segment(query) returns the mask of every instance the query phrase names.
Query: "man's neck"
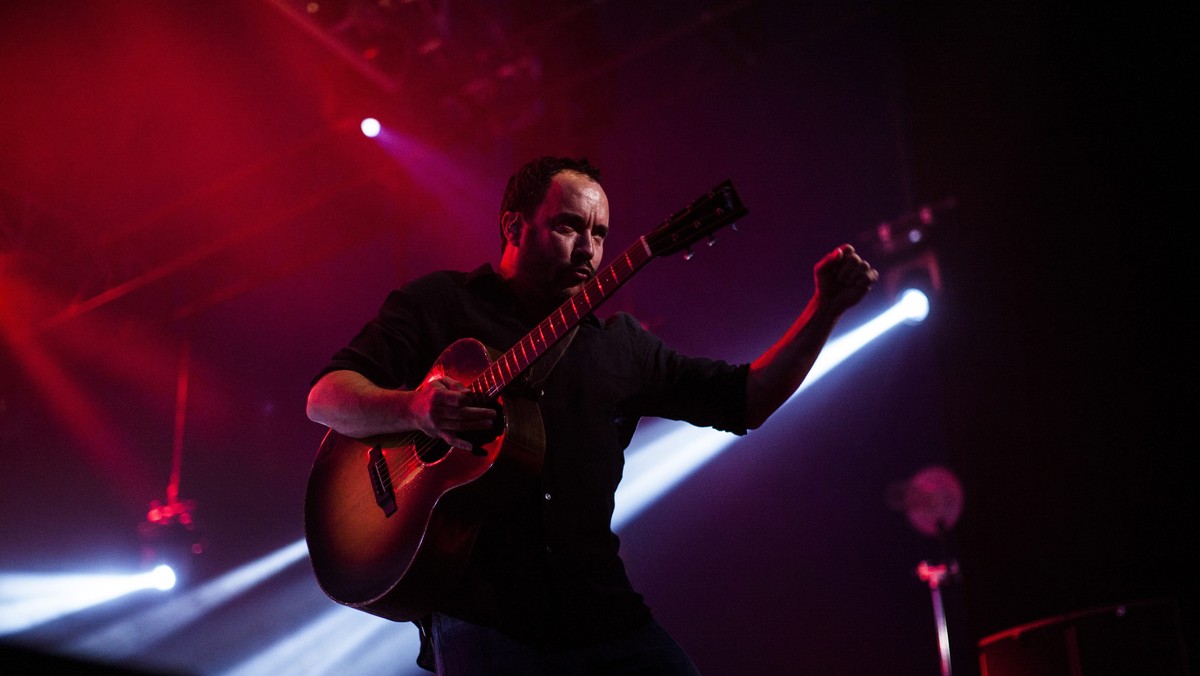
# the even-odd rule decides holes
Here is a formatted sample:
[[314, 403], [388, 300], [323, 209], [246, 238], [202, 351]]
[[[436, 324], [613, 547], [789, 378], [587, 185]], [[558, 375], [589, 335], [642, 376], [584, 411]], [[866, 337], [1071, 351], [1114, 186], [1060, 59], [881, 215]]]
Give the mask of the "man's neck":
[[523, 319], [532, 324], [539, 322], [560, 306], [562, 301], [553, 297], [542, 288], [517, 275], [513, 274], [502, 267], [499, 273], [514, 296]]

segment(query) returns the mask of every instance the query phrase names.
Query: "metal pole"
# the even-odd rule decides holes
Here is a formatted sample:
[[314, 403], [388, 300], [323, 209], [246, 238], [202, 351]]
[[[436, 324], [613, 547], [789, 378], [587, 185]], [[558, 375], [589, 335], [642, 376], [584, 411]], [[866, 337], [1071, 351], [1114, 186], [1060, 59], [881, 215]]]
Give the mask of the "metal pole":
[[948, 568], [946, 564], [931, 565], [927, 562], [923, 561], [918, 565], [917, 572], [921, 579], [929, 584], [931, 594], [938, 640], [942, 676], [951, 676], [951, 656], [947, 624], [940, 591], [940, 583], [947, 576]]

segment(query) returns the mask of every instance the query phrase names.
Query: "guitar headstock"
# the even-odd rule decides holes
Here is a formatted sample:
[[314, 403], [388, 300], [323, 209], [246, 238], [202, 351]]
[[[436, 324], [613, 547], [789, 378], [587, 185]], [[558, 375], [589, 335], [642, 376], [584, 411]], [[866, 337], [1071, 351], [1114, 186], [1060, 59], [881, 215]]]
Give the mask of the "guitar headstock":
[[653, 256], [667, 256], [690, 247], [703, 238], [711, 236], [720, 229], [733, 223], [748, 212], [742, 203], [730, 180], [726, 180], [666, 220], [644, 238]]

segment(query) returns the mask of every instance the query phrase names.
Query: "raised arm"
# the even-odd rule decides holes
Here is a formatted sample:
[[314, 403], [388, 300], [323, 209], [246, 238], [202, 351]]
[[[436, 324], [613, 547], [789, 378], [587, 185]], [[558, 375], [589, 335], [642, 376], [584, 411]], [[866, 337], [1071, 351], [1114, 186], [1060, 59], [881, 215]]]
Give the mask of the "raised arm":
[[359, 438], [381, 434], [417, 430], [459, 448], [469, 449], [473, 446], [459, 435], [464, 432], [490, 429], [496, 414], [492, 409], [469, 406], [468, 391], [466, 387], [451, 379], [436, 379], [425, 382], [415, 390], [405, 390], [380, 388], [358, 372], [340, 369], [324, 375], [310, 390], [307, 402], [307, 414], [310, 419], [347, 436]]
[[801, 314], [781, 338], [751, 364], [747, 383], [746, 409], [747, 426], [752, 429], [759, 427], [797, 390], [811, 369], [842, 313], [859, 302], [879, 277], [878, 272], [859, 256], [849, 244], [843, 244], [822, 258], [814, 267], [815, 291]]

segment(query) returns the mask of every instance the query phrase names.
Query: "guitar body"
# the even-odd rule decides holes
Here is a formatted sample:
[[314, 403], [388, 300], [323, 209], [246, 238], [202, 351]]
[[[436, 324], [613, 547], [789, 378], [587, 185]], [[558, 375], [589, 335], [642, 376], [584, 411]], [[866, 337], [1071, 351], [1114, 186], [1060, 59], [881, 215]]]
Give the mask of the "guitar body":
[[[314, 571], [321, 588], [332, 600], [394, 621], [412, 621], [424, 615], [457, 583], [468, 561], [483, 515], [519, 493], [540, 471], [544, 448], [544, 436], [539, 409], [533, 400], [506, 394], [496, 402], [502, 415], [494, 437], [470, 451], [454, 448], [418, 432], [355, 439], [329, 430], [319, 449], [308, 482], [305, 505], [305, 532]], [[474, 339], [461, 339], [444, 350], [425, 379], [448, 378], [467, 384], [490, 365], [496, 354]]]

